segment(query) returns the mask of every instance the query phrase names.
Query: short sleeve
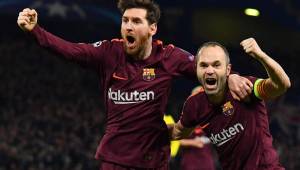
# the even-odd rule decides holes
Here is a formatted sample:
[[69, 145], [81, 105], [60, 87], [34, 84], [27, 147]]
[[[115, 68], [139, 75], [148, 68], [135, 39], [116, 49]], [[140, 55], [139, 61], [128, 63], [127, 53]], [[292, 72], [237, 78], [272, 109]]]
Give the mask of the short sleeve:
[[181, 114], [180, 120], [183, 126], [187, 128], [191, 128], [196, 126], [197, 124], [198, 126], [197, 113], [199, 112], [197, 108], [198, 108], [198, 106], [193, 97], [189, 97], [184, 104], [182, 111], [182, 116]]

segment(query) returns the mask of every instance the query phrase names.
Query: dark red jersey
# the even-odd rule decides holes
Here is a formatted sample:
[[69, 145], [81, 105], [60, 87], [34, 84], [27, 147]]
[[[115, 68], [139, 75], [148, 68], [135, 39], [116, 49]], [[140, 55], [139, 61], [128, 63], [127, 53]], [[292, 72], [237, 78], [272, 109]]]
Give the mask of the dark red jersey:
[[[204, 91], [188, 98], [184, 106], [181, 121], [185, 127], [192, 127], [198, 125], [205, 127], [204, 131], [216, 147], [222, 167], [225, 170], [271, 170], [276, 169], [280, 170], [283, 169], [279, 163], [277, 155], [272, 145], [272, 137], [269, 130], [269, 126], [268, 117], [264, 101], [259, 100], [253, 96], [251, 102], [247, 103], [235, 101], [228, 90], [225, 100], [220, 106], [214, 106], [209, 101]], [[249, 79], [254, 83], [257, 78], [250, 77]]]
[[190, 54], [172, 45], [164, 46], [161, 41], [153, 41], [151, 55], [145, 60], [135, 60], [125, 54], [122, 40], [100, 41], [93, 44], [71, 43], [57, 37], [47, 32], [37, 25], [32, 32], [41, 46], [46, 47], [63, 56], [67, 59], [78, 63], [96, 71], [99, 77], [100, 84], [104, 91], [104, 100], [106, 108], [107, 121], [107, 125], [105, 133], [98, 147], [95, 157], [110, 162], [133, 167], [150, 168], [160, 167], [164, 164], [168, 163], [170, 149], [169, 146], [169, 140], [167, 127], [163, 120], [163, 113], [165, 112], [168, 96], [171, 89], [171, 82], [174, 77], [183, 75], [195, 79], [194, 57]]
[[182, 170], [215, 170], [213, 155], [210, 143], [208, 143], [204, 142], [204, 138], [208, 140], [209, 140], [204, 134], [201, 128], [197, 127], [189, 138], [190, 139], [198, 140], [202, 140], [204, 144], [203, 148], [193, 147], [195, 146], [190, 146], [182, 147], [181, 157], [180, 168]]

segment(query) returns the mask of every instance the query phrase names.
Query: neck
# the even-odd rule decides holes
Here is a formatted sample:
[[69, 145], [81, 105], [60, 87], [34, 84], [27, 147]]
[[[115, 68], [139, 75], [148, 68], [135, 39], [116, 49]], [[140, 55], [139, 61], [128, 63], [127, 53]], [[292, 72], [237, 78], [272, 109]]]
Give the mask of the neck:
[[216, 94], [207, 95], [208, 97], [209, 102], [213, 104], [214, 105], [218, 105], [222, 104], [223, 100], [224, 101], [226, 94], [227, 88], [224, 88], [221, 90]]
[[150, 37], [146, 42], [145, 46], [144, 51], [141, 55], [141, 57], [140, 55], [141, 59], [145, 60], [145, 59], [149, 58], [150, 54], [151, 56], [152, 46], [152, 37]]
[[152, 37], [149, 38], [149, 39], [145, 41], [144, 48], [141, 49], [135, 57], [132, 58], [135, 58], [135, 60], [146, 60], [151, 55], [152, 47]]

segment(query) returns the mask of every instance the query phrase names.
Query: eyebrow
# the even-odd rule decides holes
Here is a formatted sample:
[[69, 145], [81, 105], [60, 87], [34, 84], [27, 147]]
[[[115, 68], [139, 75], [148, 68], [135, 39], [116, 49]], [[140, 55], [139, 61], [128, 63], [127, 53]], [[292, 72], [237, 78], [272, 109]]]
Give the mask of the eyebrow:
[[[212, 62], [211, 61], [210, 63], [214, 64], [221, 63], [221, 61], [220, 60], [216, 60]], [[200, 64], [208, 64], [209, 62], [201, 61], [201, 62], [198, 63]]]
[[132, 17], [124, 16], [121, 18], [126, 19], [132, 18], [130, 19], [134, 20], [138, 20], [136, 19], [141, 20], [143, 19], [139, 17]]

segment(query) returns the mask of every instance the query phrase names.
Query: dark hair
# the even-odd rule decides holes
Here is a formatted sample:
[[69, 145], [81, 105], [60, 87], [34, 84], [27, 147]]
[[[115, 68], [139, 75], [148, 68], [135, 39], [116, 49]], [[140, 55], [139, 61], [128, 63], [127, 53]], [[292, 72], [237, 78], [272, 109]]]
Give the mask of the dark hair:
[[146, 10], [147, 11], [146, 18], [149, 23], [149, 24], [158, 23], [158, 22], [160, 18], [160, 14], [161, 12], [159, 6], [152, 0], [119, 0], [118, 5], [118, 7], [122, 14], [126, 11], [125, 10], [133, 8], [141, 8]]
[[229, 64], [230, 64], [230, 59], [228, 51], [223, 45], [217, 42], [207, 42], [202, 45], [200, 47], [197, 52], [196, 57], [196, 65], [198, 62], [199, 58], [199, 54], [202, 49], [206, 47], [213, 47], [218, 46], [223, 49], [224, 52], [226, 56], [226, 63]]

